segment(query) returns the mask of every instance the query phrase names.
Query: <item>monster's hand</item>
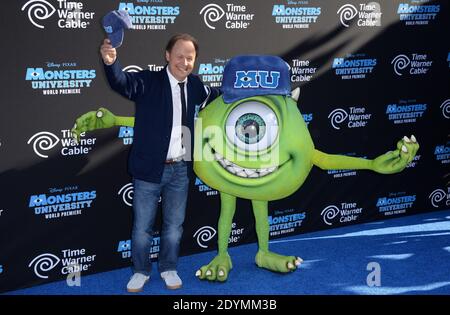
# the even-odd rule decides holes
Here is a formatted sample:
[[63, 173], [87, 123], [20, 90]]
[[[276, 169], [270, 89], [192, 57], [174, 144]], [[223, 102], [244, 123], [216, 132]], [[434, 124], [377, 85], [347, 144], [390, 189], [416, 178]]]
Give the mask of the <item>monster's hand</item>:
[[73, 138], [78, 142], [80, 138], [80, 134], [84, 132], [98, 129], [109, 128], [115, 126], [116, 122], [116, 116], [111, 112], [107, 109], [103, 108], [99, 108], [98, 110], [89, 112], [84, 114], [77, 119], [75, 124], [71, 131]]
[[401, 172], [414, 158], [419, 148], [419, 144], [413, 134], [410, 139], [406, 136], [397, 143], [397, 150], [388, 152], [384, 154], [379, 156], [372, 161], [372, 170], [384, 174], [391, 174]]

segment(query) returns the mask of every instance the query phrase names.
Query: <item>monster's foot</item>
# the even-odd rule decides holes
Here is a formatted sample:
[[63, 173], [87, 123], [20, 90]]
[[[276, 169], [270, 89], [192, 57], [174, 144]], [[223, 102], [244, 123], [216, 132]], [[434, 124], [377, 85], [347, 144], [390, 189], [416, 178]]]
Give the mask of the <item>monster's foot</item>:
[[205, 279], [213, 281], [226, 281], [228, 276], [229, 271], [232, 269], [232, 264], [230, 256], [226, 253], [224, 254], [220, 254], [215, 257], [208, 265], [203, 266], [196, 272], [196, 276], [200, 279]]
[[285, 256], [274, 253], [269, 251], [269, 252], [258, 251], [258, 252], [255, 258], [255, 261], [258, 266], [272, 271], [285, 273], [296, 270], [303, 260], [299, 257], [291, 256]]

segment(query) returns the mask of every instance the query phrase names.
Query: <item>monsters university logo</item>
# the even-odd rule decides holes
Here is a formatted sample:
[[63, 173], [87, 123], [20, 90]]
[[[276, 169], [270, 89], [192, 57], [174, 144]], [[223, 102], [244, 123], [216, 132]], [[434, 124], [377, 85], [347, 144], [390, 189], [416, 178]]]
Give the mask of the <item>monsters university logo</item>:
[[[121, 254], [121, 259], [126, 259], [131, 258], [131, 240], [130, 239], [126, 240], [120, 240], [117, 248], [117, 252]], [[150, 258], [155, 258], [158, 256], [160, 248], [160, 237], [153, 237], [149, 252], [150, 254]]]
[[351, 80], [364, 79], [372, 74], [377, 64], [377, 59], [368, 57], [363, 53], [361, 53], [356, 55], [350, 54], [344, 57], [340, 57], [334, 58], [332, 66], [336, 75], [341, 77], [342, 80]]
[[380, 213], [382, 213], [387, 216], [398, 214], [402, 214], [407, 212], [407, 210], [412, 208], [417, 198], [415, 194], [407, 194], [403, 192], [396, 193], [391, 193], [387, 196], [383, 196], [378, 198], [376, 205]]
[[195, 185], [197, 187], [198, 191], [203, 193], [207, 195], [206, 196], [218, 195], [218, 191], [212, 188], [205, 184], [197, 177], [196, 176]]
[[96, 200], [97, 194], [96, 190], [86, 191], [78, 191], [78, 186], [68, 186], [63, 188], [53, 188], [49, 189], [49, 194], [45, 193], [39, 193], [30, 196], [28, 205], [33, 211], [35, 215], [40, 216], [46, 219], [54, 219], [64, 217], [81, 215], [83, 209], [87, 209], [92, 207], [92, 202]]
[[198, 74], [201, 78], [203, 82], [211, 87], [221, 87], [222, 79], [225, 63], [229, 60], [225, 58], [214, 58], [213, 62], [201, 63], [199, 67]]
[[46, 62], [46, 70], [42, 67], [28, 67], [26, 70], [25, 80], [30, 82], [32, 90], [41, 91], [43, 95], [49, 96], [54, 95], [81, 94], [83, 90], [91, 87], [93, 81], [96, 77], [96, 69], [79, 69], [77, 62], [66, 62], [60, 63], [50, 62]]
[[436, 160], [441, 162], [441, 164], [449, 164], [450, 162], [450, 141], [449, 141], [445, 144], [440, 144], [436, 145], [434, 152], [434, 155]]
[[280, 76], [280, 72], [276, 71], [258, 71], [252, 70], [250, 71], [236, 71], [236, 79], [234, 84], [234, 88], [238, 89], [245, 88], [265, 88], [274, 89], [278, 87], [279, 83]]
[[124, 145], [131, 145], [133, 142], [134, 132], [134, 128], [132, 127], [121, 126], [119, 129], [118, 136], [118, 138], [122, 139]]
[[300, 213], [291, 213], [295, 211], [294, 209], [286, 209], [288, 210], [279, 211], [275, 210], [273, 215], [268, 216], [270, 236], [275, 236], [293, 232], [301, 226], [303, 221], [306, 217], [306, 212]]
[[440, 11], [440, 5], [433, 5], [435, 4], [428, 5], [425, 3], [429, 1], [421, 1], [409, 0], [410, 3], [400, 3], [398, 7], [397, 11], [400, 21], [404, 21], [405, 25], [409, 26], [414, 25], [428, 25], [430, 21], [434, 21], [439, 13]]
[[[156, 6], [152, 5], [136, 5], [131, 2], [120, 2], [117, 10], [122, 10], [127, 11], [131, 18], [134, 30], [165, 30], [168, 25], [174, 24], [176, 19], [180, 13], [180, 6], [170, 6], [160, 5]], [[140, 0], [136, 1], [140, 3], [157, 2], [162, 2], [162, 0], [159, 1]]]
[[303, 6], [299, 7], [297, 3], [293, 7], [293, 1], [287, 1], [289, 5], [279, 4], [273, 4], [272, 15], [275, 19], [275, 23], [281, 25], [283, 29], [302, 29], [309, 28], [311, 24], [317, 23], [317, 20], [321, 13], [321, 7], [307, 7]]

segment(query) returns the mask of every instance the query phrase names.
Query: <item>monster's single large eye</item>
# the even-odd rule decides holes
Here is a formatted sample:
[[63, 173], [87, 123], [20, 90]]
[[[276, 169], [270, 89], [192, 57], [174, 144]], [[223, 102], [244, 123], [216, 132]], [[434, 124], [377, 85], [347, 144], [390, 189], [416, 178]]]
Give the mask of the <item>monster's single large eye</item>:
[[257, 142], [265, 135], [265, 131], [266, 127], [264, 120], [258, 115], [254, 113], [248, 113], [239, 117], [235, 127], [237, 137], [243, 142], [247, 144], [252, 144]]
[[258, 151], [263, 150], [272, 145], [276, 138], [278, 133], [278, 123], [276, 115], [270, 107], [258, 102], [253, 101], [240, 104], [232, 110], [227, 119], [226, 124], [226, 133], [227, 137], [233, 144], [242, 149], [248, 151]]

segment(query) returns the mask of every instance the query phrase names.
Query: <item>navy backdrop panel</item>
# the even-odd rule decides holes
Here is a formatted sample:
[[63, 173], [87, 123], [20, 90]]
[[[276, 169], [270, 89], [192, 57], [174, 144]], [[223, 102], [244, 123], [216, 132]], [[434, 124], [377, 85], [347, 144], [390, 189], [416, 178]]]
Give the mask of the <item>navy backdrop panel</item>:
[[[189, 32], [199, 40], [200, 52], [194, 69], [208, 85], [219, 87], [225, 62], [238, 54], [273, 54], [282, 57], [291, 67], [292, 88], [302, 87], [298, 104], [317, 148], [328, 153], [371, 158], [395, 148], [396, 142], [404, 136], [414, 134], [421, 146], [417, 156], [402, 173], [387, 176], [360, 170], [324, 171], [314, 167], [304, 185], [288, 198], [268, 203], [271, 239], [307, 232], [449, 208], [449, 143], [450, 99], [449, 90], [450, 50], [447, 32], [449, 28], [449, 1], [402, 0], [370, 2], [366, 1], [250, 0], [245, 1], [143, 0], [117, 1], [11, 0], [4, 2], [1, 14], [3, 72], [1, 81], [0, 146], [0, 292], [131, 265], [130, 240], [133, 187], [126, 168], [127, 156], [133, 137], [133, 128], [118, 127], [89, 133], [77, 144], [71, 140], [69, 132], [75, 118], [88, 111], [104, 106], [120, 116], [131, 116], [134, 112], [133, 104], [112, 91], [106, 82], [98, 50], [104, 34], [99, 21], [109, 10], [126, 9], [132, 17], [135, 29], [126, 31], [123, 45], [117, 50], [122, 65], [128, 72], [149, 68], [154, 71], [165, 65], [164, 50], [167, 39], [176, 32]], [[220, 209], [219, 193], [196, 179], [191, 184], [181, 255], [216, 250], [217, 222]], [[255, 241], [254, 222], [250, 200], [239, 200], [230, 238], [230, 247]], [[159, 236], [157, 230], [150, 255], [156, 259], [159, 249]]]

